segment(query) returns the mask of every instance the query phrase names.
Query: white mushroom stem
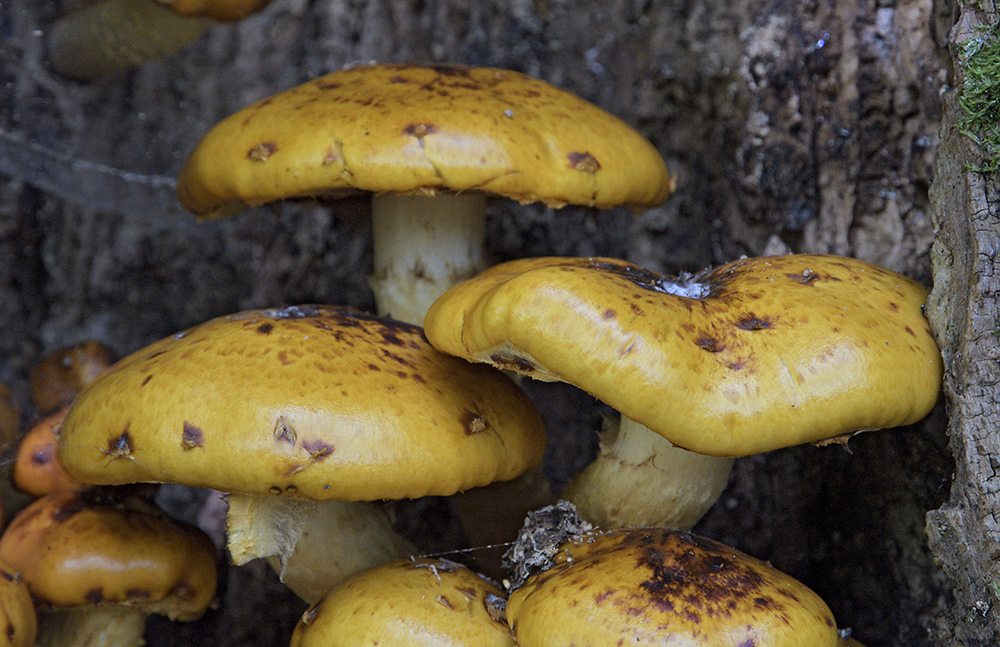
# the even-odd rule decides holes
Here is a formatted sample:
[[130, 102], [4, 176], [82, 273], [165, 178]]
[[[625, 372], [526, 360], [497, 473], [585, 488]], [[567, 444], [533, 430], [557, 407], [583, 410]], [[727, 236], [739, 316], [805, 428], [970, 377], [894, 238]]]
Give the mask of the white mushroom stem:
[[137, 607], [122, 605], [113, 606], [93, 606], [69, 608], [56, 607], [41, 610], [39, 614], [39, 629], [35, 647], [139, 647], [145, 644], [143, 637], [147, 615], [145, 611]]
[[256, 558], [267, 558], [287, 586], [301, 598], [310, 604], [316, 601], [334, 585], [356, 573], [382, 563], [407, 557], [415, 552], [413, 546], [394, 531], [385, 513], [374, 504], [366, 502], [313, 501], [232, 493], [229, 497], [228, 526], [228, 547], [234, 563], [240, 565]]
[[97, 0], [68, 13], [53, 24], [48, 35], [48, 49], [50, 65], [60, 74], [81, 80], [90, 80], [177, 52], [198, 38], [214, 21], [208, 18], [182, 16], [176, 13], [166, 4], [153, 0]]
[[374, 271], [370, 280], [379, 314], [391, 316], [395, 319], [422, 326], [425, 313], [432, 303], [449, 288], [485, 270], [485, 195], [479, 192], [461, 193], [443, 193], [432, 196], [418, 195], [377, 194], [373, 197], [372, 212]]
[[573, 479], [561, 496], [576, 505], [582, 517], [601, 527], [653, 526], [675, 529], [689, 529], [703, 516], [719, 497], [726, 486], [734, 458], [701, 455], [675, 447], [667, 439], [623, 415], [617, 429], [609, 429], [602, 433], [600, 453], [597, 458]]

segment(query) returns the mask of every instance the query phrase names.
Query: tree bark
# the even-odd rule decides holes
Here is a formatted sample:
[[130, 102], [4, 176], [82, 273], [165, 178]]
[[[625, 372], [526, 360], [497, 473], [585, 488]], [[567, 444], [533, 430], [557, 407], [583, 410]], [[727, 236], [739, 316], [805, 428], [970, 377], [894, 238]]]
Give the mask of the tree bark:
[[[173, 195], [174, 175], [186, 154], [215, 121], [253, 101], [349, 63], [372, 60], [464, 63], [511, 68], [541, 77], [592, 101], [634, 125], [657, 146], [678, 178], [678, 191], [664, 205], [641, 213], [495, 204], [490, 208], [489, 251], [495, 260], [537, 255], [604, 255], [629, 259], [659, 272], [693, 271], [740, 256], [788, 251], [836, 253], [864, 258], [936, 286], [947, 312], [935, 320], [949, 358], [949, 393], [952, 448], [960, 462], [954, 486], [944, 407], [914, 427], [861, 434], [845, 447], [798, 447], [739, 460], [728, 491], [697, 530], [767, 560], [806, 582], [828, 600], [839, 622], [869, 646], [978, 645], [976, 634], [944, 631], [995, 598], [974, 589], [988, 581], [992, 531], [975, 525], [992, 482], [967, 465], [988, 468], [989, 389], [996, 382], [976, 358], [993, 357], [988, 314], [973, 298], [992, 265], [984, 242], [995, 194], [937, 158], [939, 131], [953, 137], [940, 97], [949, 84], [951, 5], [933, 0], [690, 1], [465, 0], [275, 0], [263, 13], [231, 26], [218, 26], [178, 55], [87, 84], [60, 79], [45, 66], [44, 38], [59, 3], [11, 0], [0, 5], [0, 305], [0, 379], [13, 388], [27, 412], [26, 372], [45, 352], [84, 339], [99, 339], [125, 353], [214, 316], [254, 307], [318, 301], [372, 308], [366, 275], [371, 261], [366, 202], [359, 198], [328, 205], [284, 204], [255, 208], [224, 222], [200, 223], [180, 208]], [[248, 645], [243, 628], [265, 624], [258, 645], [284, 642], [302, 607], [263, 572], [236, 571], [215, 613], [189, 628], [157, 620], [149, 644]], [[590, 458], [604, 407], [564, 385], [527, 384], [547, 420], [551, 439], [545, 469], [558, 488]], [[453, 548], [456, 537], [442, 501], [429, 501], [401, 520], [432, 550]], [[930, 266], [935, 214], [941, 224], [943, 249], [955, 260], [950, 278]], [[929, 188], [960, 174], [967, 197]], [[925, 529], [925, 514], [946, 502], [952, 500]]]
[[[942, 644], [993, 645], [1000, 643], [1000, 573], [995, 562], [1000, 510], [1000, 478], [996, 473], [1000, 452], [1000, 440], [996, 433], [1000, 419], [1000, 368], [997, 338], [1000, 327], [996, 296], [1000, 290], [996, 251], [1000, 248], [1000, 193], [996, 175], [984, 175], [969, 168], [982, 165], [984, 154], [959, 128], [964, 116], [958, 102], [961, 84], [945, 98], [946, 111], [935, 182], [931, 194], [937, 233], [933, 249], [935, 288], [927, 312], [938, 333], [946, 365], [945, 391], [948, 397], [950, 446], [957, 467], [948, 502], [928, 514], [927, 527], [931, 549], [953, 584], [955, 601], [951, 617], [937, 632]], [[951, 40], [957, 45], [986, 34], [1000, 19], [995, 2], [984, 2], [978, 7], [965, 4]]]

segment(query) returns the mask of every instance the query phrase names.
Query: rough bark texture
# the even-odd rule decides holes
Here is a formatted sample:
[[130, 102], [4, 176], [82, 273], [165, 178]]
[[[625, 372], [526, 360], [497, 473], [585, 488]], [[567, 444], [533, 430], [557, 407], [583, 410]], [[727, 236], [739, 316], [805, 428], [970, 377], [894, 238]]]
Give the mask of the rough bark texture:
[[[983, 152], [955, 128], [962, 118], [956, 90], [945, 99], [947, 111], [939, 153], [937, 175], [931, 194], [937, 233], [933, 249], [935, 286], [928, 313], [939, 335], [947, 370], [945, 388], [949, 404], [950, 448], [955, 457], [956, 470], [949, 500], [940, 509], [929, 512], [927, 527], [931, 548], [954, 586], [955, 605], [951, 623], [942, 626], [937, 633], [942, 644], [1000, 645], [1000, 571], [996, 562], [1000, 512], [1000, 478], [996, 475], [1000, 456], [1000, 438], [996, 433], [1000, 420], [1000, 344], [1000, 313], [996, 304], [1000, 286], [996, 256], [1000, 247], [1000, 189], [995, 175], [983, 175], [968, 169], [983, 163]], [[994, 2], [985, 2], [979, 7], [964, 6], [952, 40], [959, 43], [984, 36], [986, 28], [997, 25], [1000, 15]]]
[[[445, 0], [275, 0], [264, 13], [230, 27], [216, 27], [180, 55], [86, 85], [59, 78], [44, 66], [44, 37], [60, 3], [7, 0], [0, 8], [0, 380], [13, 386], [27, 412], [25, 377], [33, 362], [53, 348], [96, 337], [124, 353], [213, 316], [253, 307], [311, 301], [371, 307], [365, 276], [371, 260], [365, 201], [260, 207], [224, 222], [198, 223], [176, 205], [171, 180], [184, 156], [215, 121], [246, 104], [314, 76], [359, 61], [441, 61], [512, 68], [549, 80], [617, 114], [651, 138], [678, 177], [679, 191], [662, 206], [638, 215], [623, 211], [556, 210], [499, 203], [491, 207], [490, 252], [497, 259], [546, 254], [620, 256], [660, 271], [695, 270], [739, 256], [785, 251], [838, 253], [866, 258], [930, 284], [933, 229], [930, 192], [942, 118], [941, 93], [948, 85], [950, 6], [930, 0], [723, 1]], [[763, 558], [805, 581], [828, 600], [839, 622], [871, 647], [972, 644], [986, 633], [961, 629], [976, 611], [990, 627], [995, 592], [981, 593], [990, 569], [992, 531], [976, 526], [991, 481], [981, 477], [995, 451], [983, 442], [994, 418], [976, 417], [987, 390], [996, 383], [976, 359], [996, 356], [985, 310], [972, 308], [993, 263], [982, 242], [996, 195], [959, 172], [959, 162], [936, 173], [964, 177], [966, 197], [954, 196], [947, 247], [959, 270], [944, 288], [950, 308], [937, 325], [949, 329], [949, 392], [953, 406], [952, 446], [961, 464], [944, 525], [931, 522], [935, 556], [929, 548], [924, 516], [948, 498], [953, 468], [943, 407], [913, 428], [863, 434], [845, 446], [795, 448], [739, 460], [729, 490], [697, 530]], [[234, 570], [216, 612], [189, 628], [158, 621], [149, 633], [150, 645], [282, 645], [301, 608], [264, 570]], [[552, 439], [545, 467], [558, 486], [589, 459], [603, 408], [590, 398], [561, 385], [527, 385], [546, 417]], [[448, 549], [457, 540], [449, 519], [443, 501], [425, 502], [403, 519], [430, 549]]]

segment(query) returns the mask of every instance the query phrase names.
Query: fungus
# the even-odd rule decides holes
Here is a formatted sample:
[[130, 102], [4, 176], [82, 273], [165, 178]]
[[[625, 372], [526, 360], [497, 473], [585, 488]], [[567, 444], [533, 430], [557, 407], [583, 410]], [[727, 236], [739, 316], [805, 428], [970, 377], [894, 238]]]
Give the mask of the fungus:
[[40, 498], [16, 515], [0, 539], [0, 558], [18, 572], [41, 607], [38, 647], [70, 647], [86, 645], [114, 645], [118, 647], [140, 647], [147, 614], [156, 613], [181, 621], [193, 621], [202, 615], [214, 599], [217, 581], [214, 546], [206, 535], [193, 526], [173, 520], [143, 498], [121, 491], [95, 490], [59, 491]]
[[59, 458], [68, 474], [85, 483], [176, 482], [228, 492], [228, 546], [235, 564], [274, 555], [287, 585], [310, 603], [336, 582], [366, 567], [406, 556], [413, 549], [392, 530], [383, 512], [369, 501], [440, 495], [515, 477], [540, 462], [546, 441], [541, 418], [526, 395], [503, 373], [434, 351], [416, 326], [331, 306], [294, 306], [289, 308], [249, 311], [218, 318], [148, 346], [123, 359], [75, 400], [59, 433]]
[[50, 412], [68, 403], [86, 386], [118, 359], [117, 354], [109, 347], [98, 341], [89, 340], [50, 352], [32, 367], [29, 377], [32, 400], [37, 410], [43, 412]]
[[371, 192], [375, 265], [371, 280], [379, 313], [419, 325], [429, 304], [449, 287], [484, 269], [485, 196], [503, 196], [524, 203], [539, 201], [554, 207], [572, 204], [604, 208], [620, 205], [641, 209], [660, 204], [673, 189], [673, 181], [657, 151], [638, 132], [596, 106], [540, 80], [507, 70], [456, 66], [385, 65], [358, 66], [328, 74], [247, 107], [216, 125], [198, 144], [178, 174], [178, 195], [185, 208], [207, 219], [228, 216], [240, 208], [288, 198], [329, 198], [361, 191]]
[[498, 586], [466, 567], [448, 560], [423, 558], [391, 562], [373, 567], [333, 587], [321, 600], [306, 610], [295, 629], [291, 642], [291, 647], [353, 647], [359, 645], [372, 645], [420, 647], [514, 647], [514, 641], [503, 615], [507, 597]]
[[792, 255], [744, 259], [675, 281], [621, 260], [592, 258], [533, 258], [500, 264], [450, 290], [431, 307], [424, 324], [429, 342], [443, 352], [515, 371], [542, 380], [561, 380], [577, 386], [621, 412], [622, 427], [603, 438], [600, 456], [572, 481], [563, 496], [577, 505], [585, 518], [603, 527], [649, 525], [688, 529], [706, 512], [725, 487], [732, 458], [798, 444], [843, 440], [855, 432], [910, 424], [926, 416], [939, 397], [943, 362], [922, 310], [928, 290], [903, 276], [855, 259], [818, 255]]
[[588, 531], [562, 544], [548, 569], [530, 576], [523, 585], [511, 592], [506, 610], [507, 620], [520, 647], [568, 647], [572, 645], [650, 645], [679, 644], [703, 647], [730, 647], [734, 645], [766, 645], [770, 647], [839, 647], [841, 643], [832, 614], [822, 599], [805, 585], [765, 563], [718, 542], [688, 533], [652, 527]]

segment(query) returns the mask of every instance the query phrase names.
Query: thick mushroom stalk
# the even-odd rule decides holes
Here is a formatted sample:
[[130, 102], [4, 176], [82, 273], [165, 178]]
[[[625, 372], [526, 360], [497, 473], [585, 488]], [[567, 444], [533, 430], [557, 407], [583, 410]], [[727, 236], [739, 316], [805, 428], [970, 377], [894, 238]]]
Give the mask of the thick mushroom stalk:
[[350, 576], [379, 564], [404, 558], [417, 552], [409, 542], [394, 531], [387, 517], [377, 505], [365, 502], [314, 501], [231, 493], [228, 498], [228, 548], [234, 563], [239, 566], [255, 558], [266, 557], [286, 585], [302, 599], [311, 604], [317, 601], [332, 587]]
[[446, 290], [485, 269], [485, 194], [478, 192], [462, 193], [441, 193], [434, 195], [405, 195], [386, 193], [373, 196], [372, 215], [374, 270], [370, 280], [378, 312], [404, 322], [421, 325], [427, 309]]
[[146, 643], [143, 637], [147, 616], [139, 607], [117, 606], [76, 608], [51, 608], [40, 611], [39, 633], [34, 647], [140, 647]]
[[602, 434], [600, 452], [596, 459], [572, 480], [561, 497], [574, 503], [584, 518], [600, 527], [652, 526], [685, 530], [690, 529], [710, 509], [726, 487], [734, 459], [699, 454], [676, 447], [665, 438], [624, 415], [616, 429], [608, 429]]

